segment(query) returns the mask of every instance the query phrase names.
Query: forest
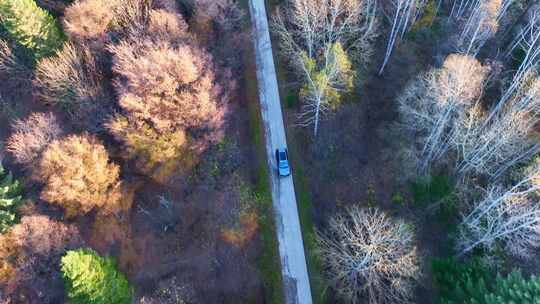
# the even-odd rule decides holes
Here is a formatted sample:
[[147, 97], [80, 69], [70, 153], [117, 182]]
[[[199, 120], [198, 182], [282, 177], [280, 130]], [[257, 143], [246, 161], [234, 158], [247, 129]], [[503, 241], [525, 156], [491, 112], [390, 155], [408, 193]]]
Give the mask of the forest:
[[[271, 197], [274, 169], [267, 157], [257, 70], [251, 9], [253, 0], [0, 0], [0, 304], [102, 304], [287, 303], [288, 282], [282, 276], [275, 206]], [[292, 172], [313, 303], [391, 304], [398, 303], [473, 304], [540, 303], [540, 147], [540, 2], [536, 0], [265, 0]]]

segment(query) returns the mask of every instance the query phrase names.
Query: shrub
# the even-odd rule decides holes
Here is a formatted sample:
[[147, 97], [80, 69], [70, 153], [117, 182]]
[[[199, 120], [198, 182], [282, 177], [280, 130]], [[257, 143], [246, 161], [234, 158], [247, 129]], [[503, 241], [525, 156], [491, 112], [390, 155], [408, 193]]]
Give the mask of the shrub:
[[73, 135], [61, 140], [54, 140], [44, 152], [35, 174], [35, 178], [45, 184], [41, 194], [41, 198], [51, 203], [57, 204], [63, 207], [67, 217], [71, 217], [87, 213], [96, 207], [104, 211], [116, 209], [115, 205], [120, 201], [119, 167], [109, 162], [108, 154], [101, 142], [92, 136], [84, 135]]
[[413, 201], [415, 205], [422, 207], [426, 207], [432, 211], [435, 211], [438, 221], [448, 223], [457, 214], [458, 208], [458, 198], [455, 192], [453, 181], [446, 175], [436, 175], [431, 177], [420, 178], [412, 183], [410, 188], [413, 196]]
[[52, 55], [56, 50], [60, 48], [64, 40], [63, 35], [55, 19], [47, 12], [43, 9], [37, 6], [34, 0], [0, 0], [0, 18], [2, 24], [11, 36], [19, 43], [32, 50], [36, 58], [40, 58]]
[[121, 304], [123, 303], [130, 304], [132, 300], [132, 290], [123, 274], [118, 272], [114, 261], [109, 257], [102, 258], [94, 251], [90, 249], [81, 249], [73, 251], [68, 251], [61, 261], [61, 268], [70, 302], [74, 304], [99, 304], [110, 303]]
[[148, 123], [159, 132], [182, 129], [205, 131], [213, 131], [221, 128], [226, 110], [224, 102], [220, 99], [221, 87], [216, 81], [214, 74], [214, 67], [211, 56], [201, 49], [190, 45], [184, 44], [174, 47], [170, 44], [163, 42], [155, 43], [147, 39], [138, 43], [123, 41], [111, 48], [114, 58], [113, 71], [120, 77], [114, 83], [120, 99], [119, 104], [129, 116]]
[[448, 176], [442, 175], [437, 175], [429, 178], [421, 179], [416, 181], [411, 184], [411, 189], [413, 197], [414, 202], [419, 205], [424, 205], [437, 202], [444, 198], [448, 196], [452, 193], [453, 189], [452, 183]]
[[234, 225], [237, 227], [229, 227], [221, 229], [221, 238], [226, 242], [230, 244], [234, 245], [238, 247], [243, 247], [251, 240], [252, 240], [259, 228], [258, 220], [259, 220], [257, 213], [252, 211], [241, 212], [238, 217], [239, 221], [239, 225]]
[[7, 141], [7, 150], [13, 155], [16, 162], [25, 166], [32, 167], [50, 142], [62, 136], [63, 132], [54, 114], [50, 112], [48, 113], [34, 113], [24, 120], [16, 120], [12, 125], [13, 133]]
[[0, 281], [5, 292], [3, 295], [14, 303], [42, 304], [47, 303], [62, 303], [64, 296], [63, 284], [59, 267], [60, 258], [66, 250], [80, 246], [82, 241], [79, 231], [75, 226], [52, 220], [45, 215], [24, 216], [20, 223], [15, 225], [6, 233], [0, 236], [0, 269], [10, 272], [8, 276], [0, 276]]
[[16, 208], [21, 204], [22, 200], [22, 188], [18, 181], [14, 179], [11, 172], [6, 172], [4, 168], [0, 162], [0, 233], [4, 233], [16, 222], [17, 218]]
[[326, 233], [318, 233], [317, 239], [319, 254], [326, 270], [326, 275], [331, 285], [340, 297], [351, 303], [356, 303], [361, 299], [366, 299], [370, 303], [408, 303], [412, 297], [413, 283], [420, 275], [419, 260], [414, 243], [414, 234], [410, 226], [400, 220], [394, 220], [376, 209], [361, 209], [357, 207], [352, 207], [342, 214], [337, 214], [330, 219]]

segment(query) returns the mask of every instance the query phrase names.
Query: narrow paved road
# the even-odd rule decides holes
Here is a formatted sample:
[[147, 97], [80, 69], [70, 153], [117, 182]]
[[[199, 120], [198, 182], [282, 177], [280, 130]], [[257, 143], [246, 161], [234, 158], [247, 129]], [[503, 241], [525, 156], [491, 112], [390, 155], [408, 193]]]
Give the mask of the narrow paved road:
[[279, 249], [284, 285], [285, 300], [287, 304], [311, 304], [312, 300], [301, 230], [298, 213], [293, 181], [292, 177], [281, 178], [277, 177], [276, 162], [274, 154], [277, 147], [286, 147], [286, 137], [284, 128], [277, 81], [268, 26], [268, 22], [264, 0], [250, 0], [250, 10], [252, 23], [257, 65], [257, 73], [259, 96], [261, 104], [261, 109], [265, 130], [267, 156], [271, 179], [273, 204], [276, 221]]

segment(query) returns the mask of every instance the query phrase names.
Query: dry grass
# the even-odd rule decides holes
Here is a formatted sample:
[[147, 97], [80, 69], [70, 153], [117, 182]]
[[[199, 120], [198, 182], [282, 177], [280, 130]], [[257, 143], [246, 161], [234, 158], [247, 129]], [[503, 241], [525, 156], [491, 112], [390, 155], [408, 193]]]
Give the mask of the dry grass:
[[24, 120], [16, 120], [12, 125], [13, 132], [7, 141], [7, 151], [11, 153], [17, 163], [22, 164], [28, 167], [32, 167], [50, 142], [62, 136], [63, 131], [53, 113], [33, 113]]
[[240, 215], [239, 227], [229, 228], [222, 229], [221, 234], [221, 238], [226, 242], [230, 244], [234, 245], [238, 247], [242, 247], [255, 236], [256, 232], [258, 231], [259, 225], [258, 223], [259, 219], [256, 212], [246, 212]]
[[119, 179], [119, 167], [109, 162], [108, 154], [101, 142], [94, 137], [86, 135], [73, 135], [61, 140], [54, 140], [45, 151], [34, 175], [35, 179], [45, 184], [41, 194], [41, 199], [63, 207], [68, 218], [88, 213], [95, 208], [112, 211], [120, 201], [121, 193]]

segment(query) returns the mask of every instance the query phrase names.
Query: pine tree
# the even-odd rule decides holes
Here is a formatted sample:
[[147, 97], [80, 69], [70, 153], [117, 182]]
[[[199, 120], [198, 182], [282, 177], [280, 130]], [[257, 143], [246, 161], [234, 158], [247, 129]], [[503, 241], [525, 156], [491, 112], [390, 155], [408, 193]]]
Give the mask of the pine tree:
[[8, 228], [15, 224], [17, 219], [17, 215], [15, 209], [19, 206], [22, 201], [22, 195], [21, 197], [22, 188], [19, 181], [15, 180], [11, 172], [6, 172], [1, 163], [0, 164], [0, 233], [4, 233]]
[[452, 258], [446, 259], [435, 259], [432, 263], [433, 277], [439, 293], [440, 299], [439, 303], [446, 304], [540, 304], [540, 277], [532, 276], [528, 279], [523, 278], [521, 272], [516, 270], [504, 277], [499, 274], [495, 277], [490, 269], [478, 258], [474, 258], [467, 262], [462, 262]]
[[76, 304], [130, 304], [132, 301], [132, 290], [127, 280], [123, 274], [117, 271], [115, 263], [112, 258], [99, 256], [96, 252], [90, 249], [80, 249], [76, 250], [68, 251], [61, 261], [61, 268], [66, 286], [69, 303]]
[[46, 11], [38, 6], [34, 0], [0, 0], [0, 20], [4, 28], [15, 41], [33, 51], [35, 58], [37, 59], [54, 54], [56, 50], [60, 48], [64, 41], [64, 37], [55, 18]]
[[510, 303], [515, 304], [540, 304], [540, 277], [532, 276], [528, 279], [524, 279], [520, 271], [514, 271], [507, 276], [508, 277], [497, 276], [496, 282], [492, 290], [492, 292], [479, 299], [472, 299], [465, 304], [506, 304]]
[[440, 295], [440, 299], [439, 303], [446, 304], [462, 304], [465, 300], [473, 298], [478, 298], [488, 293], [485, 282], [489, 282], [491, 278], [491, 270], [478, 258], [474, 258], [465, 263], [452, 258], [445, 258], [443, 259], [433, 259], [432, 264], [433, 278]]

